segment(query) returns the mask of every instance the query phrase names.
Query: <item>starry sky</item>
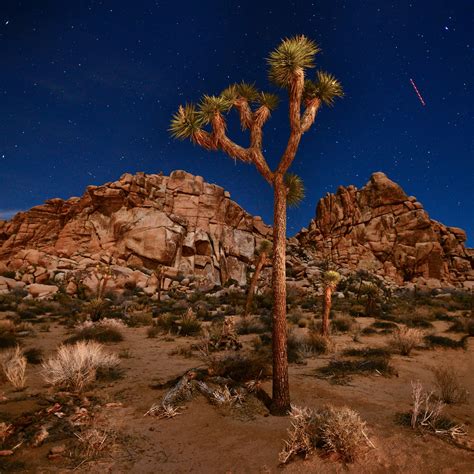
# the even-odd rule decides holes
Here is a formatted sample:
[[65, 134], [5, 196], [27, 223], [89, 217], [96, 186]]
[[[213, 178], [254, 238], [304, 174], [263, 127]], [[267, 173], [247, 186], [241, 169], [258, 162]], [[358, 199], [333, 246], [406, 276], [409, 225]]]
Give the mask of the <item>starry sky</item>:
[[[235, 162], [222, 154], [205, 152], [189, 143], [170, 140], [168, 130], [170, 117], [180, 103], [199, 100], [203, 93], [217, 94], [231, 82], [254, 81], [261, 90], [277, 91], [267, 80], [266, 56], [285, 37], [303, 33], [318, 42], [323, 51], [317, 56], [317, 66], [336, 75], [343, 84], [347, 97], [319, 113], [315, 126], [305, 135], [292, 168], [306, 183], [306, 198], [299, 208], [289, 210], [288, 231], [290, 236], [309, 223], [319, 198], [343, 185], [363, 186], [374, 171], [382, 171], [422, 202], [432, 218], [449, 225], [461, 227], [468, 232], [468, 244], [474, 247], [474, 176], [473, 13], [471, 0], [391, 1], [268, 1], [126, 1], [2, 0], [0, 12], [0, 219], [54, 197], [81, 196], [86, 186], [116, 180], [125, 172], [167, 173], [181, 168], [227, 188], [242, 207], [270, 223], [272, 218], [272, 191], [252, 166]], [[285, 92], [280, 90], [283, 100], [264, 129], [264, 148], [268, 162], [275, 167], [285, 146], [288, 132]], [[229, 135], [246, 146], [247, 137], [240, 132], [235, 115], [229, 115]], [[422, 105], [409, 80], [413, 78], [427, 106]]]

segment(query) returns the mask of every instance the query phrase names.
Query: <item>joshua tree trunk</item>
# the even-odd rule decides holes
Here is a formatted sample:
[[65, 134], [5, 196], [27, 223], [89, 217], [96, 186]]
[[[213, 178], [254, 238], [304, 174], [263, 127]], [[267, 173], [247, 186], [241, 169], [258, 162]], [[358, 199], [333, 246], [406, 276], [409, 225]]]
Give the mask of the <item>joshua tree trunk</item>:
[[248, 292], [245, 310], [244, 317], [246, 317], [250, 314], [254, 296], [259, 276], [264, 265], [267, 259], [267, 255], [266, 252], [262, 252], [259, 256], [256, 265], [255, 271], [252, 277]]
[[323, 309], [322, 316], [321, 335], [325, 337], [329, 337], [329, 317], [331, 308], [332, 300], [332, 294], [333, 290], [331, 286], [325, 286], [324, 290]]
[[272, 337], [273, 349], [273, 400], [271, 410], [272, 414], [283, 415], [287, 413], [290, 408], [290, 400], [288, 375], [287, 342], [286, 299], [286, 270], [285, 266], [286, 258], [286, 189], [282, 175], [276, 174], [274, 184], [274, 205], [273, 238], [273, 263], [272, 276], [273, 296], [274, 300]]

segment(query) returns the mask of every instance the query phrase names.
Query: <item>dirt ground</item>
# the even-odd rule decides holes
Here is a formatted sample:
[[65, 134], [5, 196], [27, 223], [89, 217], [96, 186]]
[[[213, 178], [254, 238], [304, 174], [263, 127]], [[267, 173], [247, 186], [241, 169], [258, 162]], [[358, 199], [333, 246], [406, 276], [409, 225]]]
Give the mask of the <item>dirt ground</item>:
[[[187, 347], [198, 339], [163, 336], [148, 339], [145, 328], [125, 328], [123, 342], [106, 344], [107, 349], [121, 355], [122, 378], [98, 382], [85, 394], [87, 400], [99, 400], [98, 421], [108, 432], [107, 447], [96, 461], [86, 463], [67, 455], [48, 458], [51, 448], [58, 445], [65, 445], [68, 454], [74, 440], [51, 437], [38, 447], [20, 446], [13, 455], [0, 458], [0, 472], [25, 472], [30, 473], [69, 472], [158, 473], [272, 473], [282, 471], [290, 473], [310, 472], [327, 473], [349, 472], [364, 473], [474, 473], [474, 451], [460, 448], [432, 434], [422, 434], [395, 422], [396, 414], [410, 410], [411, 394], [411, 381], [420, 380], [426, 388], [433, 387], [432, 368], [440, 365], [455, 366], [470, 396], [466, 403], [446, 407], [446, 414], [466, 426], [470, 440], [473, 432], [474, 354], [474, 340], [470, 338], [466, 349], [415, 350], [409, 358], [394, 354], [392, 363], [398, 375], [393, 377], [356, 375], [345, 385], [336, 385], [315, 376], [315, 369], [327, 364], [334, 354], [307, 359], [305, 364], [290, 364], [290, 382], [292, 401], [296, 405], [317, 408], [329, 403], [338, 406], [346, 405], [358, 411], [367, 424], [369, 437], [374, 445], [362, 459], [348, 465], [315, 452], [306, 459], [296, 459], [285, 466], [279, 466], [278, 457], [290, 423], [288, 417], [274, 417], [260, 412], [247, 419], [217, 409], [201, 396], [187, 402], [180, 415], [172, 419], [161, 419], [143, 414], [162, 397], [164, 390], [153, 389], [153, 385], [179, 376], [203, 362], [195, 355], [190, 358], [169, 354], [178, 347]], [[0, 386], [0, 421], [9, 421], [20, 415], [32, 414], [54, 404], [53, 390], [45, 385], [40, 374], [41, 366], [30, 364], [27, 369], [27, 389], [15, 392], [7, 383]], [[53, 323], [49, 331], [21, 339], [25, 348], [38, 347], [48, 356], [66, 338], [67, 328]], [[388, 335], [367, 335], [354, 342], [349, 334], [334, 335], [336, 353], [347, 347], [386, 346]], [[447, 322], [435, 321], [436, 332], [442, 333], [447, 327]], [[373, 318], [358, 318], [358, 323], [364, 328], [373, 322]], [[264, 388], [271, 393], [271, 383], [265, 381]], [[242, 336], [242, 341], [250, 341], [254, 336]]]

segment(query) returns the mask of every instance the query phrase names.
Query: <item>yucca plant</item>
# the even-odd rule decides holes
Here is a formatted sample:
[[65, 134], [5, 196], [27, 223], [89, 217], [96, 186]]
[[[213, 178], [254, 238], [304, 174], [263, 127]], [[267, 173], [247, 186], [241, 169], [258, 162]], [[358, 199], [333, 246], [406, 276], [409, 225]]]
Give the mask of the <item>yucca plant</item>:
[[321, 335], [328, 338], [329, 332], [329, 317], [332, 304], [332, 294], [340, 280], [341, 276], [337, 271], [330, 270], [325, 272], [322, 276], [322, 280], [324, 292], [322, 318], [321, 331]]
[[[332, 105], [335, 99], [344, 95], [340, 83], [329, 73], [318, 72], [314, 81], [304, 80], [307, 70], [315, 67], [315, 58], [320, 49], [316, 43], [303, 35], [283, 39], [267, 59], [269, 80], [287, 92], [289, 105], [290, 136], [287, 145], [275, 170], [271, 170], [264, 155], [261, 131], [279, 102], [277, 95], [261, 91], [252, 83], [243, 82], [230, 85], [217, 96], [204, 96], [198, 106], [191, 104], [179, 107], [171, 122], [170, 133], [177, 139], [189, 139], [194, 143], [208, 150], [222, 151], [233, 159], [253, 164], [273, 189], [274, 199], [272, 276], [273, 296], [273, 397], [272, 414], [286, 414], [290, 408], [290, 402], [288, 378], [286, 304], [286, 208], [300, 200], [304, 194], [301, 179], [287, 173], [294, 160], [302, 137], [313, 125], [317, 113], [323, 104]], [[232, 108], [238, 112], [242, 129], [250, 131], [250, 145], [246, 147], [240, 146], [227, 136], [226, 115]]]

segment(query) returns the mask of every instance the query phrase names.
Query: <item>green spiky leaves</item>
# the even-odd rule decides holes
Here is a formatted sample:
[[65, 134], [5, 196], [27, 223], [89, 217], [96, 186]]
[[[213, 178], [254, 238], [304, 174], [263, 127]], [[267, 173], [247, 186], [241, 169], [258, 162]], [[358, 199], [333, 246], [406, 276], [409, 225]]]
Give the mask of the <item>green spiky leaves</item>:
[[324, 272], [322, 276], [322, 281], [324, 285], [324, 286], [333, 288], [334, 290], [338, 284], [341, 278], [341, 276], [338, 272], [333, 270], [329, 270], [329, 271]]
[[278, 47], [272, 52], [267, 60], [269, 67], [270, 65], [269, 76], [270, 80], [280, 87], [286, 87], [290, 84], [294, 77], [295, 72], [300, 69], [314, 68], [314, 60], [315, 56], [320, 50], [317, 44], [303, 35], [284, 39]]
[[287, 188], [287, 206], [292, 207], [298, 206], [305, 196], [305, 190], [303, 181], [298, 175], [291, 173], [287, 173], [285, 176], [285, 184]]
[[256, 101], [259, 105], [267, 107], [270, 111], [272, 111], [276, 109], [279, 103], [279, 97], [275, 94], [261, 92], [258, 97], [257, 101]]
[[267, 255], [271, 254], [273, 247], [271, 242], [265, 239], [260, 242], [260, 243], [257, 250], [258, 254], [260, 255], [264, 253]]
[[187, 104], [184, 106], [179, 106], [178, 112], [173, 115], [169, 130], [172, 136], [177, 139], [183, 140], [192, 138], [198, 130], [200, 130], [203, 124], [201, 116], [193, 104]]
[[230, 110], [232, 106], [232, 101], [224, 97], [220, 96], [212, 96], [204, 95], [200, 102], [199, 107], [198, 115], [204, 125], [209, 123], [213, 117], [217, 113], [224, 113]]
[[323, 71], [317, 71], [317, 81], [307, 80], [306, 79], [304, 88], [303, 97], [306, 102], [316, 98], [326, 105], [331, 106], [333, 105], [336, 98], [344, 96], [342, 85], [333, 75]]

